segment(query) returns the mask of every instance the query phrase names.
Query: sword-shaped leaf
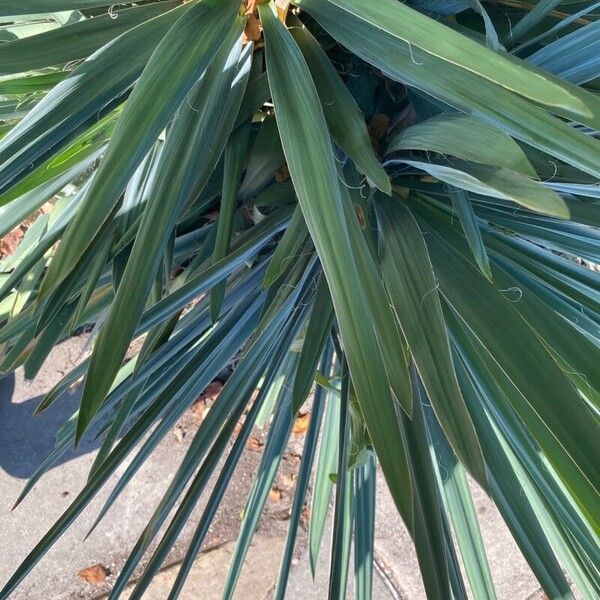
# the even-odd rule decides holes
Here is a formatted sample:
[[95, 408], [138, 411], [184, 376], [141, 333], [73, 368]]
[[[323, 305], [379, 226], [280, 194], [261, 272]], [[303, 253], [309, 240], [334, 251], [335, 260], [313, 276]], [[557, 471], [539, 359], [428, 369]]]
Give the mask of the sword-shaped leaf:
[[453, 156], [461, 159], [498, 167], [503, 167], [537, 179], [537, 174], [523, 151], [513, 139], [501, 130], [477, 118], [464, 115], [440, 115], [414, 125], [391, 138], [386, 150], [388, 154], [402, 150], [419, 150]]
[[309, 12], [317, 5], [321, 5], [318, 10], [336, 13], [338, 19], [350, 26], [361, 22], [374, 28], [372, 35], [376, 41], [378, 31], [393, 36], [399, 46], [403, 43], [458, 67], [492, 83], [497, 86], [518, 94], [567, 117], [597, 120], [600, 116], [600, 102], [591, 94], [531, 67], [524, 62], [507, 58], [484, 47], [472, 39], [413, 9], [404, 3], [393, 0], [381, 0], [367, 4], [359, 0], [299, 0], [298, 4]]
[[147, 299], [167, 241], [195, 186], [204, 187], [222, 152], [243, 95], [251, 57], [247, 50], [240, 61], [242, 24], [240, 19], [232, 28], [189, 101], [184, 103], [169, 131], [155, 181], [156, 183], [144, 212], [138, 233], [129, 260], [109, 314], [98, 337], [84, 389], [78, 422], [78, 438], [80, 438], [108, 391], [124, 357]]
[[522, 205], [531, 210], [565, 219], [569, 219], [569, 210], [565, 202], [557, 193], [538, 182], [518, 173], [504, 168], [457, 161], [453, 161], [447, 165], [413, 160], [401, 160], [406, 163], [423, 170], [442, 181], [459, 188], [479, 194], [508, 200]]
[[105, 156], [80, 210], [64, 236], [39, 291], [42, 296], [61, 282], [75, 266], [119, 199], [129, 179], [160, 133], [164, 129], [213, 58], [233, 24], [239, 4], [236, 0], [203, 0], [188, 9], [163, 38], [152, 55], [117, 124]]
[[374, 152], [363, 116], [355, 100], [331, 62], [326, 53], [307, 29], [295, 27], [290, 30], [303, 55], [311, 72], [312, 77], [321, 101], [322, 108], [333, 139], [374, 185], [387, 194], [391, 193], [390, 181]]
[[375, 204], [381, 228], [380, 252], [384, 281], [394, 310], [407, 341], [418, 371], [436, 414], [447, 436], [458, 454], [481, 484], [485, 487], [486, 471], [477, 436], [460, 391], [454, 370], [446, 328], [438, 291], [438, 286], [423, 235], [415, 219], [407, 207], [397, 199], [387, 199], [382, 197]]
[[88, 19], [36, 35], [5, 43], [0, 45], [0, 74], [5, 75], [23, 72], [61, 64], [86, 57], [126, 31], [144, 22], [180, 5], [179, 1], [171, 0], [124, 10], [114, 14], [107, 14]]
[[[285, 28], [276, 18], [268, 5], [262, 4], [259, 10], [265, 33], [267, 69], [279, 130], [286, 159], [307, 226], [321, 260], [331, 293], [353, 381], [369, 432], [397, 506], [408, 522], [412, 522], [412, 508], [410, 492], [410, 478], [404, 456], [401, 433], [396, 420], [394, 403], [388, 382], [382, 374], [386, 373], [375, 323], [382, 323], [374, 312], [374, 304], [367, 299], [368, 286], [382, 287], [376, 270], [358, 270], [356, 252], [362, 253], [362, 258], [371, 258], [352, 208], [342, 195], [331, 142], [317, 92], [302, 54]], [[396, 364], [397, 376], [403, 377], [407, 364]], [[410, 399], [404, 396], [397, 399], [410, 409]], [[389, 312], [382, 317], [389, 330]]]

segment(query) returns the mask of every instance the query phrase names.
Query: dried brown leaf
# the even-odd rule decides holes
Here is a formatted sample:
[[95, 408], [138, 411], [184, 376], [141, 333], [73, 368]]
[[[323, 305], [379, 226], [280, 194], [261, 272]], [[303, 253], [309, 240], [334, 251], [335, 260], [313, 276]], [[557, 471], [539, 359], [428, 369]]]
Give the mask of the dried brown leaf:
[[78, 577], [89, 583], [94, 585], [98, 585], [102, 584], [110, 573], [108, 569], [101, 564], [96, 564], [89, 567], [83, 569], [78, 573]]

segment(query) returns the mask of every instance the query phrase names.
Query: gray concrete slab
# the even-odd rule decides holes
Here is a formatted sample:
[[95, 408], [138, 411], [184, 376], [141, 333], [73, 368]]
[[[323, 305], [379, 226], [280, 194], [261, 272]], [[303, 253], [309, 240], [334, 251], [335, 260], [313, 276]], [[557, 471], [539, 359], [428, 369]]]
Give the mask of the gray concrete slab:
[[[271, 537], [258, 532], [252, 544], [234, 596], [234, 600], [267, 600], [273, 596], [284, 543], [284, 536]], [[220, 600], [222, 596], [222, 588], [228, 569], [235, 543], [229, 542], [200, 555], [190, 572], [180, 596], [181, 600]], [[305, 543], [305, 536], [300, 535], [300, 547], [292, 561], [292, 566], [286, 590], [287, 597], [292, 599], [313, 600], [322, 600], [328, 596], [328, 570], [326, 560], [320, 567], [313, 582]], [[168, 596], [177, 575], [179, 564], [175, 564], [166, 568], [157, 576], [144, 594], [144, 600], [163, 600]], [[377, 600], [397, 600], [398, 596], [381, 575], [375, 571], [373, 583], [373, 597]], [[353, 597], [354, 587], [351, 575], [348, 581], [348, 597]], [[123, 600], [127, 600], [132, 589], [132, 584], [122, 596]]]
[[[60, 400], [44, 414], [31, 419], [31, 414], [43, 394], [80, 360], [85, 338], [73, 338], [55, 349], [36, 381], [24, 383], [21, 372], [0, 382], [0, 585], [4, 582], [82, 488], [96, 449], [94, 443], [85, 443], [49, 472], [15, 511], [9, 510], [27, 478], [51, 449], [56, 429], [74, 409], [78, 399], [76, 390]], [[175, 432], [168, 435], [115, 504], [103, 522], [84, 543], [84, 538], [111, 487], [127, 466], [122, 465], [111, 481], [12, 596], [13, 600], [64, 600], [96, 598], [107, 592], [179, 464], [197, 428], [197, 423], [189, 414], [179, 423]], [[384, 600], [395, 598], [422, 600], [425, 596], [413, 545], [379, 476], [378, 489], [375, 554], [377, 571], [374, 598]], [[213, 551], [201, 556], [184, 598], [219, 598], [229, 556], [239, 527], [241, 511], [260, 456], [259, 452], [248, 451], [242, 460], [205, 545]], [[293, 475], [298, 465], [298, 452], [303, 438], [297, 436], [284, 463], [284, 470], [276, 481], [282, 497], [269, 503], [240, 582], [239, 598], [268, 598], [276, 576], [293, 490]], [[479, 489], [473, 489], [499, 600], [542, 599], [543, 595], [492, 503]], [[311, 580], [306, 553], [300, 545], [290, 580], [288, 598], [326, 598], [328, 563], [327, 552], [323, 552], [315, 586]], [[166, 562], [172, 566], [162, 573], [146, 597], [151, 600], [165, 597], [161, 591], [172, 580], [203, 507], [201, 502]], [[100, 585], [87, 583], [77, 576], [80, 570], [101, 563], [110, 573]]]
[[[0, 583], [5, 582], [20, 563], [81, 490], [93, 461], [98, 444], [86, 443], [47, 473], [24, 501], [11, 513], [11, 507], [28, 477], [52, 448], [56, 430], [75, 408], [78, 399], [77, 390], [60, 400], [46, 412], [32, 418], [33, 410], [41, 398], [79, 359], [85, 343], [83, 338], [74, 338], [59, 346], [53, 353], [34, 383], [24, 382], [21, 370], [0, 382]], [[42, 560], [13, 595], [13, 600], [65, 600], [75, 598], [89, 598], [103, 589], [108, 589], [138, 538], [180, 463], [197, 427], [193, 418], [184, 418], [178, 425], [175, 433], [167, 435], [111, 509], [104, 520], [84, 543], [84, 539], [115, 482], [129, 463], [124, 463], [76, 522]], [[247, 452], [239, 467], [239, 471], [223, 503], [223, 508], [209, 533], [206, 545], [210, 547], [231, 540], [239, 524], [239, 516], [259, 457], [258, 453]], [[111, 574], [103, 586], [92, 586], [78, 578], [79, 571], [94, 564], [103, 564]], [[171, 562], [181, 557], [199, 518], [200, 505], [183, 532], [181, 538], [169, 558]]]

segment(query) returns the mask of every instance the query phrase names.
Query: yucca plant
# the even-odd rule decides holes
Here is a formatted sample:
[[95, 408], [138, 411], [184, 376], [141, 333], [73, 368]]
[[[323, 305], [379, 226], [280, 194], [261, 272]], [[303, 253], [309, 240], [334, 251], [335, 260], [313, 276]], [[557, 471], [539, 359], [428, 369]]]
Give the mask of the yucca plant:
[[80, 409], [57, 434], [55, 448], [26, 485], [20, 501], [47, 470], [94, 426], [103, 441], [84, 489], [9, 580], [0, 594], [6, 599], [127, 457], [134, 456], [108, 499], [99, 521], [154, 448], [213, 379], [233, 361], [236, 367], [199, 428], [168, 489], [118, 577], [110, 598], [119, 597], [142, 558], [146, 567], [130, 598], [140, 598], [163, 562], [213, 475], [219, 474], [170, 596], [177, 598], [257, 420], [271, 423], [263, 457], [247, 502], [223, 597], [230, 598], [299, 410], [308, 401], [311, 414], [275, 596], [284, 598], [301, 512], [308, 502], [311, 565], [317, 564], [330, 497], [334, 497], [330, 566], [330, 598], [345, 598], [348, 573], [354, 570], [357, 598], [371, 597], [375, 470], [381, 468], [398, 509], [414, 541], [428, 598], [496, 597], [467, 483], [467, 472], [492, 498], [548, 598], [599, 596], [600, 282], [595, 266], [600, 257], [600, 98], [600, 3], [545, 0], [532, 4], [500, 0], [308, 0], [265, 2], [232, 0], [140, 1], [108, 7], [106, 0], [1, 0], [0, 17], [0, 238], [49, 201], [53, 207], [36, 218], [16, 252], [0, 262], [0, 372], [21, 367], [33, 379], [54, 345], [82, 326], [92, 324], [92, 353], [42, 399], [38, 412], [59, 401], [61, 393], [83, 379]]

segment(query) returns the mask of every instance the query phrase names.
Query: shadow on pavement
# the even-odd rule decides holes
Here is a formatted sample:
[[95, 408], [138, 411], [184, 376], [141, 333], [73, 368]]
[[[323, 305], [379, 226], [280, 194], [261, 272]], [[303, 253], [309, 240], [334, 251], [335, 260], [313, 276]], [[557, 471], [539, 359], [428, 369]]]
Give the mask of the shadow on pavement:
[[[40, 464], [50, 453], [54, 447], [56, 433], [77, 408], [79, 400], [79, 389], [66, 393], [45, 411], [34, 417], [33, 412], [41, 400], [42, 396], [35, 396], [20, 402], [14, 402], [15, 386], [14, 373], [0, 378], [0, 468], [15, 478], [28, 479]], [[99, 441], [84, 439], [76, 450], [68, 451], [56, 462], [56, 466], [90, 452], [100, 446]]]

